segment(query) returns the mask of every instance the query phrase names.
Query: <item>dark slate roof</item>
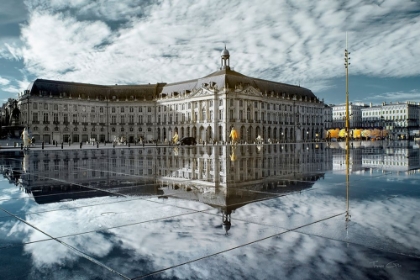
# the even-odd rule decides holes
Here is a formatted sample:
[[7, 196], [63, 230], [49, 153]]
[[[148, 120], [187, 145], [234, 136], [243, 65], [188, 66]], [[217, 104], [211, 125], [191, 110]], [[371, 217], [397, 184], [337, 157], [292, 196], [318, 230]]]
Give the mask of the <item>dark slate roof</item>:
[[28, 89], [31, 95], [39, 95], [41, 91], [43, 95], [60, 96], [78, 98], [77, 97], [95, 99], [112, 99], [113, 95], [120, 99], [129, 99], [132, 97], [141, 100], [152, 100], [161, 94], [172, 95], [180, 94], [211, 85], [221, 89], [226, 86], [230, 89], [234, 89], [238, 86], [252, 86], [264, 94], [268, 94], [272, 93], [278, 95], [285, 94], [286, 97], [308, 97], [308, 99], [317, 99], [311, 90], [298, 86], [249, 77], [230, 69], [223, 69], [197, 79], [167, 84], [163, 83], [139, 85], [100, 85], [50, 80], [38, 79], [29, 85]]
[[204, 77], [198, 79], [168, 84], [163, 87], [162, 93], [169, 94], [176, 92], [181, 93], [186, 91], [190, 91], [201, 88], [203, 85], [213, 83], [220, 89], [226, 86], [231, 89], [233, 89], [240, 84], [244, 86], [249, 85], [259, 90], [264, 94], [266, 93], [285, 94], [291, 97], [294, 95], [298, 96], [307, 97], [312, 99], [316, 98], [312, 91], [306, 88], [298, 86], [249, 77], [230, 69], [223, 69], [210, 74]]
[[76, 97], [86, 98], [88, 97], [92, 99], [96, 98], [101, 99], [106, 98], [111, 100], [114, 95], [119, 99], [128, 98], [132, 96], [138, 99], [145, 100], [152, 100], [160, 93], [164, 85], [164, 84], [127, 85], [100, 85], [84, 83], [79, 83], [62, 81], [39, 79], [37, 79], [29, 85], [28, 90], [30, 91], [30, 95], [43, 95], [56, 97], [60, 96], [78, 98]]

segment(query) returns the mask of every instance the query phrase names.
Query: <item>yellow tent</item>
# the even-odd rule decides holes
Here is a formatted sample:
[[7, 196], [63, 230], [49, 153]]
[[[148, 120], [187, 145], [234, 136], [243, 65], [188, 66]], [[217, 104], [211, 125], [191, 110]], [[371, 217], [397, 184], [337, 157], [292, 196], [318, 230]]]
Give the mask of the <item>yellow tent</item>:
[[353, 138], [361, 138], [361, 132], [363, 132], [359, 129], [354, 129], [353, 132]]
[[329, 131], [328, 129], [329, 135], [329, 137], [332, 138], [337, 138], [339, 137], [338, 133], [339, 135], [339, 129], [330, 129]]
[[363, 129], [361, 133], [362, 137], [369, 138], [371, 137], [371, 131], [368, 129]]

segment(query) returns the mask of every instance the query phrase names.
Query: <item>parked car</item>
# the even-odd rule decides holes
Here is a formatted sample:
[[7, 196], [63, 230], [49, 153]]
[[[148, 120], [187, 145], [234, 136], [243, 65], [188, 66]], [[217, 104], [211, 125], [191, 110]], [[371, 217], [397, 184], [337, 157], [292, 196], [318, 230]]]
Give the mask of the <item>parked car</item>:
[[197, 143], [195, 138], [193, 137], [184, 137], [180, 139], [178, 143], [180, 145], [196, 145]]

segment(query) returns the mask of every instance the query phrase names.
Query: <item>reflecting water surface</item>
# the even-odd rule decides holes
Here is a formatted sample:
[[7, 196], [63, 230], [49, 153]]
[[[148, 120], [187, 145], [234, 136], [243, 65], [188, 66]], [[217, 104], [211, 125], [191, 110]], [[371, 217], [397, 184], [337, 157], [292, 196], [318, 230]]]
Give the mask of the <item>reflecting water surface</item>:
[[355, 142], [348, 150], [340, 143], [314, 143], [222, 146], [106, 148], [102, 149], [6, 151], [0, 152], [0, 169], [3, 175], [0, 184], [0, 272], [10, 278], [59, 277], [92, 279], [115, 278], [192, 279], [231, 279], [316, 278], [417, 279], [420, 272], [420, 222], [418, 217], [420, 194], [419, 149], [408, 143], [383, 143]]

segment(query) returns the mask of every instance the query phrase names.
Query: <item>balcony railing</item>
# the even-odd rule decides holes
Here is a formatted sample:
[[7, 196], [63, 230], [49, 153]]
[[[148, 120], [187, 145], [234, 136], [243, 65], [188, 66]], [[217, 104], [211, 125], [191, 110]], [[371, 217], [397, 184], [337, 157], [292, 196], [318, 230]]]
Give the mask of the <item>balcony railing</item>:
[[37, 121], [32, 121], [32, 124], [39, 124], [41, 122]]
[[50, 124], [50, 122], [48, 121], [43, 121], [43, 124]]

